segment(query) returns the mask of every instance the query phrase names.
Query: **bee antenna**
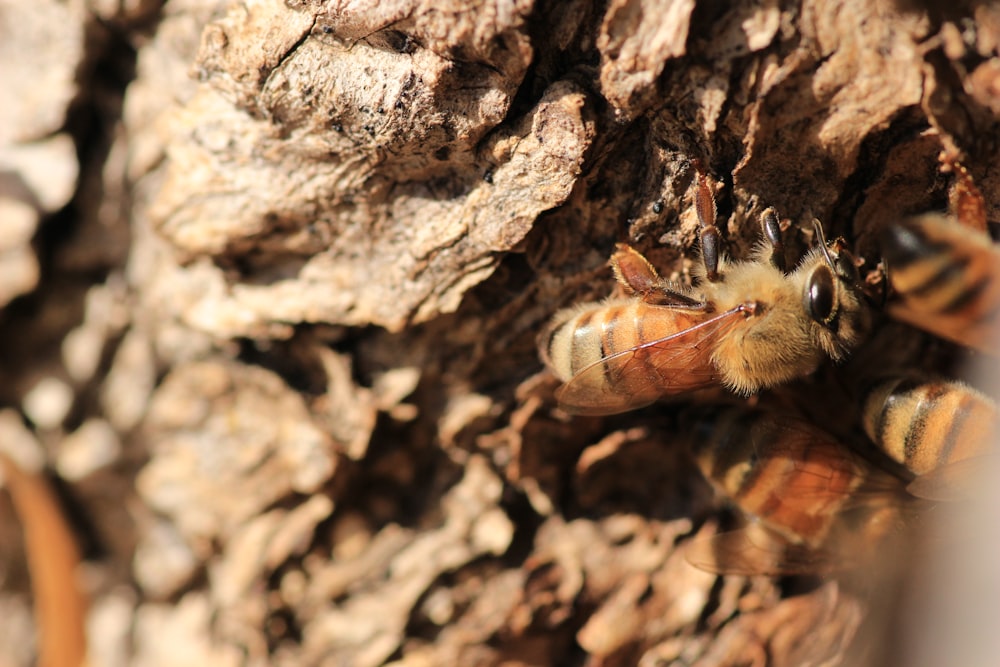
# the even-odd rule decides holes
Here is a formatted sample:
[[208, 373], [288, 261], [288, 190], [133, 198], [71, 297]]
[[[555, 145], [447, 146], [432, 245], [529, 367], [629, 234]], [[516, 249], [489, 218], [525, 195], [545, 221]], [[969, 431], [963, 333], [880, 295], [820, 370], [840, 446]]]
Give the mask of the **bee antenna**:
[[831, 268], [836, 269], [836, 265], [829, 251], [822, 226], [819, 220], [814, 217], [812, 221], [814, 231], [820, 242], [820, 247], [827, 262]]

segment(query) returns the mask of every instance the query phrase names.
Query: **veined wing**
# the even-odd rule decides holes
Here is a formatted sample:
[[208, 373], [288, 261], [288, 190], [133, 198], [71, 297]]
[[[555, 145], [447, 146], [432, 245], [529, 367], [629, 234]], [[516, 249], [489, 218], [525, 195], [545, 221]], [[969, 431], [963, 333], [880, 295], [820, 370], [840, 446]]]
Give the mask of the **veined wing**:
[[[557, 392], [559, 403], [564, 409], [575, 414], [598, 415], [613, 414], [648, 405], [663, 396], [679, 394], [719, 384], [719, 376], [710, 359], [718, 339], [749, 315], [750, 306], [742, 304], [734, 308], [696, 323], [674, 334], [641, 344], [603, 358], [582, 369]], [[693, 311], [693, 316], [701, 315], [699, 311]]]
[[747, 576], [764, 575], [768, 576], [821, 574], [836, 569], [835, 559], [825, 550], [794, 543], [780, 534], [757, 523], [753, 523], [741, 529], [694, 538], [686, 545], [685, 558], [694, 567], [714, 574]]
[[958, 460], [943, 465], [923, 475], [917, 477], [907, 486], [907, 490], [915, 496], [929, 500], [951, 502], [969, 499], [995, 483], [998, 470], [996, 455], [991, 453]]

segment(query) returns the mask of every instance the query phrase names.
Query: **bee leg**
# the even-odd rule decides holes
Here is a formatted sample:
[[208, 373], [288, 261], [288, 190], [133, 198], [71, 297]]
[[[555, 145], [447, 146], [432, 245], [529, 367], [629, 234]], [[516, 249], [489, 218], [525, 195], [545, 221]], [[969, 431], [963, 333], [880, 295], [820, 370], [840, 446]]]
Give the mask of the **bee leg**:
[[688, 307], [700, 307], [702, 303], [670, 288], [644, 256], [626, 244], [617, 244], [616, 250], [610, 261], [616, 279], [628, 293], [640, 296], [644, 302], [656, 305], [670, 305]]
[[718, 269], [718, 264], [720, 235], [717, 226], [702, 228], [700, 235], [702, 253], [702, 257], [705, 267], [705, 273], [706, 279], [710, 282], [716, 282], [720, 280]]
[[765, 238], [770, 248], [770, 254], [769, 259], [771, 264], [783, 273], [787, 272], [785, 257], [785, 250], [781, 233], [780, 224], [776, 211], [773, 207], [769, 207], [761, 213], [761, 222]]
[[610, 261], [616, 280], [630, 293], [642, 295], [656, 288], [661, 282], [659, 274], [646, 258], [640, 253], [626, 244], [618, 243]]
[[717, 282], [720, 278], [718, 270], [720, 235], [716, 222], [717, 209], [715, 199], [705, 174], [698, 163], [696, 163], [697, 177], [697, 188], [695, 196], [695, 207], [700, 225], [700, 235], [702, 258], [705, 268], [706, 279], [711, 282]]
[[960, 162], [958, 154], [944, 154], [941, 159], [942, 165], [941, 172], [950, 171], [955, 174], [955, 179], [948, 193], [949, 203], [949, 208], [961, 224], [984, 233], [988, 233], [988, 220], [984, 197], [967, 168]]

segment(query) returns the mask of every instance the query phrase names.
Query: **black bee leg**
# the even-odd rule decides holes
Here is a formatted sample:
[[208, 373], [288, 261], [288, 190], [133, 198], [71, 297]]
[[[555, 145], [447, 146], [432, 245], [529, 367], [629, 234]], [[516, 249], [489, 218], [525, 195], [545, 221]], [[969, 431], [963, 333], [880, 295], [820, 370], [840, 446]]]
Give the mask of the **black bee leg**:
[[716, 222], [716, 205], [714, 196], [704, 173], [699, 164], [695, 163], [697, 174], [697, 188], [695, 196], [695, 207], [700, 225], [700, 236], [702, 257], [705, 267], [705, 275], [707, 280], [711, 282], [717, 282], [720, 278], [718, 270], [719, 258], [720, 235]]
[[720, 235], [717, 227], [702, 227], [700, 234], [702, 257], [705, 267], [705, 275], [707, 280], [711, 282], [716, 282], [720, 279], [718, 271], [719, 249]]
[[785, 257], [785, 251], [778, 217], [774, 208], [770, 207], [761, 212], [761, 222], [764, 234], [770, 249], [770, 261], [772, 265], [784, 273], [787, 272]]

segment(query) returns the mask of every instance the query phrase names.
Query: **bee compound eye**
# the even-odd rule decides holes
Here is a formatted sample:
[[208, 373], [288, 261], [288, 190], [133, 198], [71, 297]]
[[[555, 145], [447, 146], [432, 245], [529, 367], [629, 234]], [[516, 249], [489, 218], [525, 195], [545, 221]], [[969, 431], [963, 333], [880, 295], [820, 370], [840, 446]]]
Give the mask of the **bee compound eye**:
[[809, 276], [806, 294], [806, 306], [811, 318], [820, 323], [826, 324], [831, 321], [834, 310], [835, 291], [834, 277], [827, 266], [821, 265]]

